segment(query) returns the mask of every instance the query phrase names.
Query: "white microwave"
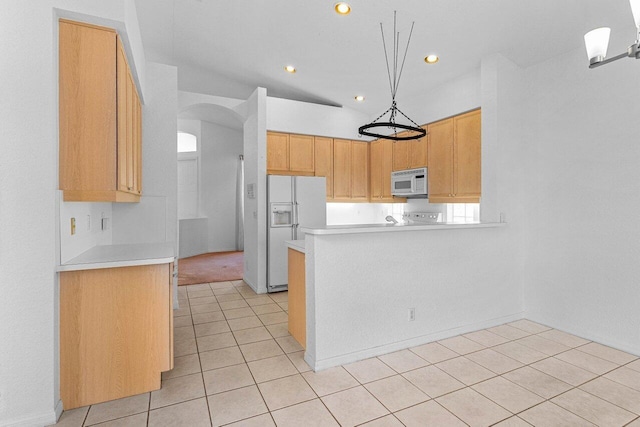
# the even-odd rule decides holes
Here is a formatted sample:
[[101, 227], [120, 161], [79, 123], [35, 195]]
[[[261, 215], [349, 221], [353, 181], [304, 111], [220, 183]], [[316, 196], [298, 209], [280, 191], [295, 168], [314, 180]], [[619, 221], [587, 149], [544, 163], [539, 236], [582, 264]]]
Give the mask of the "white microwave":
[[414, 169], [391, 172], [391, 191], [393, 196], [408, 197], [415, 197], [426, 198], [428, 194], [428, 181], [427, 168], [418, 168]]

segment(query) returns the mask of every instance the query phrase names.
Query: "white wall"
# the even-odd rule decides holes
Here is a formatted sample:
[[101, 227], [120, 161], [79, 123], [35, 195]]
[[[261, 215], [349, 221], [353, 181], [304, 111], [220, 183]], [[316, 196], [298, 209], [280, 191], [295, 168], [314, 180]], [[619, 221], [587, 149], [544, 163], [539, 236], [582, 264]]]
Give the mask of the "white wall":
[[416, 112], [409, 115], [413, 120], [422, 125], [443, 119], [449, 117], [480, 107], [483, 101], [482, 96], [480, 68], [474, 72], [462, 76], [454, 79], [438, 87], [426, 94], [418, 93], [411, 96], [407, 96], [402, 99], [402, 105], [407, 105], [407, 111]]
[[528, 318], [640, 355], [640, 288], [637, 281], [640, 276], [640, 222], [636, 219], [640, 205], [640, 148], [636, 123], [640, 113], [640, 105], [635, 89], [638, 69], [636, 61], [623, 60], [592, 70], [588, 69], [584, 51], [580, 49], [524, 70], [526, 103], [524, 126], [525, 142], [529, 148], [525, 156], [514, 158], [526, 171], [528, 178], [526, 185], [527, 230], [524, 242], [527, 259], [525, 273], [525, 299]]
[[179, 257], [182, 258], [198, 255], [208, 252], [207, 242], [208, 218], [201, 217], [199, 218], [179, 219]]
[[148, 62], [146, 69], [148, 74], [147, 91], [147, 102], [143, 108], [143, 170], [142, 183], [143, 193], [140, 203], [113, 203], [113, 244], [173, 242], [177, 248], [177, 159], [176, 146], [177, 124], [177, 68], [170, 66]]
[[[245, 118], [243, 128], [243, 148], [245, 163], [245, 189], [244, 193], [245, 207], [244, 223], [245, 227], [244, 270], [244, 279], [258, 294], [266, 292], [266, 196], [266, 117], [267, 103], [266, 90], [262, 88], [257, 88], [248, 100], [242, 105], [238, 109]], [[251, 184], [255, 188], [255, 198], [248, 198], [247, 189]]]
[[350, 139], [359, 139], [358, 128], [371, 120], [366, 115], [345, 107], [335, 107], [289, 100], [280, 98], [267, 97], [267, 130], [314, 135]]
[[57, 115], [57, 17], [100, 17], [100, 24], [119, 22], [125, 29], [132, 9], [122, 0], [109, 2], [74, 0], [44, 0], [36, 3], [10, 0], [3, 3], [3, 12], [0, 16], [0, 49], [4, 57], [11, 58], [11, 66], [0, 67], [0, 80], [3, 154], [0, 159], [0, 267], [3, 272], [3, 297], [0, 306], [0, 340], [3, 349], [0, 354], [0, 425], [43, 425], [55, 422], [56, 412], [61, 410], [59, 399], [58, 322], [58, 286], [55, 268], [60, 258], [58, 230], [57, 187], [58, 132]]
[[212, 123], [203, 120], [202, 125], [201, 154], [201, 213], [208, 218], [208, 232], [207, 247], [209, 252], [236, 251], [236, 185], [239, 162], [239, 157], [243, 152], [243, 132], [237, 130]]
[[3, 12], [0, 16], [0, 47], [4, 58], [12, 58], [10, 66], [1, 66], [0, 91], [3, 95], [0, 107], [2, 122], [2, 155], [0, 161], [0, 267], [3, 272], [0, 308], [0, 379], [0, 425], [19, 424], [44, 424], [55, 420], [54, 408], [59, 394], [56, 389], [54, 367], [57, 362], [55, 353], [56, 247], [57, 127], [54, 60], [54, 23], [52, 9], [53, 2], [42, 2], [37, 7], [17, 0], [3, 3]]

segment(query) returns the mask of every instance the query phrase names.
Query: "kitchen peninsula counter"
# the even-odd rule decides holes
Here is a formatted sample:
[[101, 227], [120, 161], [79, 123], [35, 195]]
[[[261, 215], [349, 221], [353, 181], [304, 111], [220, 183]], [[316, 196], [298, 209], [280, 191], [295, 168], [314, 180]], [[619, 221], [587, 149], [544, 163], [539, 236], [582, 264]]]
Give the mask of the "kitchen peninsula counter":
[[382, 223], [376, 224], [358, 224], [336, 225], [331, 225], [315, 228], [302, 228], [302, 231], [308, 234], [317, 235], [351, 234], [362, 233], [402, 232], [411, 232], [427, 230], [459, 229], [482, 228], [490, 228], [506, 226], [506, 223], [484, 222], [477, 222], [473, 223], [444, 223], [422, 224], [413, 223], [409, 224], [405, 223], [391, 224]]
[[[523, 255], [511, 228], [505, 223], [438, 224], [378, 224], [331, 226], [305, 229], [305, 300], [305, 360], [316, 371], [408, 348], [516, 320], [522, 317], [521, 294], [517, 285], [522, 276], [515, 268]], [[289, 298], [289, 312], [296, 310], [296, 302]]]

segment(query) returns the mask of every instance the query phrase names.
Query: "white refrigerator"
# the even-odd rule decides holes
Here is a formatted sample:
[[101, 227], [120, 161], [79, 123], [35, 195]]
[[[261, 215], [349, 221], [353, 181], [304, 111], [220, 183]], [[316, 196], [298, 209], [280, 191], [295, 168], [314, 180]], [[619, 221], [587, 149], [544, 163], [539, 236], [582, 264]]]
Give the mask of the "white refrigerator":
[[284, 242], [288, 240], [304, 239], [304, 234], [299, 228], [304, 227], [310, 228], [326, 226], [326, 179], [322, 177], [286, 176], [268, 175], [267, 186], [268, 197], [267, 270], [267, 292], [287, 291], [288, 277], [288, 252]]

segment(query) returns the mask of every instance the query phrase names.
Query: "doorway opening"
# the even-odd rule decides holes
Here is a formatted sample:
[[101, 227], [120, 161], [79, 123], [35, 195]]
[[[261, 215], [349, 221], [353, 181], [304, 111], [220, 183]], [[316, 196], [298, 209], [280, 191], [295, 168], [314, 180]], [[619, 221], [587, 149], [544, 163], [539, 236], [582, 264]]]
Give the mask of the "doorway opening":
[[180, 267], [178, 277], [178, 286], [206, 283], [243, 280], [243, 251], [229, 251], [227, 252], [220, 252], [208, 253], [180, 259]]

